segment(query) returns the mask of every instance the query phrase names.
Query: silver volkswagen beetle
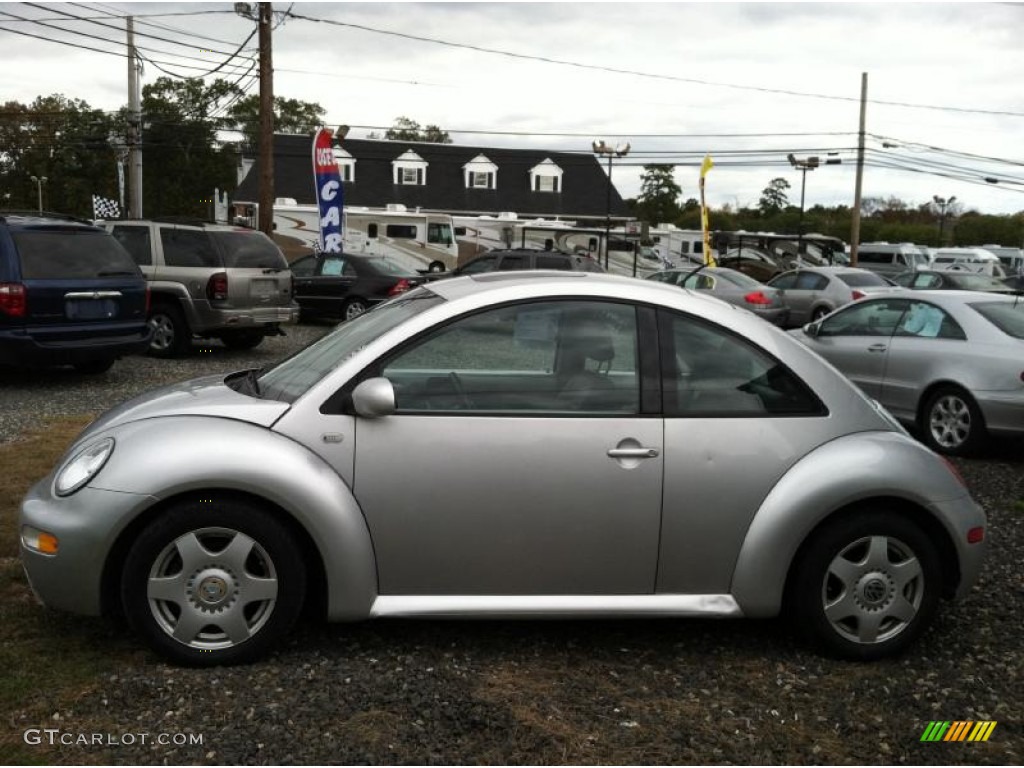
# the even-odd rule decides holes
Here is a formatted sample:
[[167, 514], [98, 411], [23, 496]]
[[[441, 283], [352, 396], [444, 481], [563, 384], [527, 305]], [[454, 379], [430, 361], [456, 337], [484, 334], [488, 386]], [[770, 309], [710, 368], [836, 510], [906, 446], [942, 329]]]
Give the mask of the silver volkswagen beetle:
[[93, 615], [121, 607], [138, 633], [162, 654], [179, 663], [202, 665], [248, 661], [262, 656], [289, 631], [308, 595], [321, 595], [328, 620], [353, 621], [379, 617], [772, 617], [785, 610], [827, 652], [855, 659], [876, 659], [906, 648], [932, 620], [941, 598], [963, 595], [977, 579], [984, 551], [985, 516], [952, 466], [909, 436], [881, 407], [789, 335], [716, 298], [648, 281], [582, 273], [492, 273], [429, 283], [354, 319], [270, 370], [203, 378], [144, 395], [107, 412], [81, 434], [51, 473], [22, 502], [20, 528], [24, 565], [37, 595], [53, 608]]

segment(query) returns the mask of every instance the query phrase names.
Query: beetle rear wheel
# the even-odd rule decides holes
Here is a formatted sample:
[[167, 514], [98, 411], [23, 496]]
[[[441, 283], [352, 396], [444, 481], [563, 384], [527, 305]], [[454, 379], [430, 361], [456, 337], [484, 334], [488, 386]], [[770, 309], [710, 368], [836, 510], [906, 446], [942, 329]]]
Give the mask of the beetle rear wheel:
[[234, 500], [185, 501], [162, 513], [159, 519], [144, 530], [134, 544], [123, 569], [122, 600], [128, 621], [157, 651], [176, 663], [198, 666], [249, 662], [262, 656], [288, 632], [301, 610], [306, 582], [301, 553], [290, 531], [266, 511]]
[[850, 659], [872, 660], [898, 653], [915, 640], [931, 621], [937, 608], [940, 586], [939, 563], [935, 545], [917, 525], [893, 512], [879, 511], [858, 513], [826, 525], [813, 535], [794, 571], [791, 594], [792, 606], [803, 631], [834, 655]]

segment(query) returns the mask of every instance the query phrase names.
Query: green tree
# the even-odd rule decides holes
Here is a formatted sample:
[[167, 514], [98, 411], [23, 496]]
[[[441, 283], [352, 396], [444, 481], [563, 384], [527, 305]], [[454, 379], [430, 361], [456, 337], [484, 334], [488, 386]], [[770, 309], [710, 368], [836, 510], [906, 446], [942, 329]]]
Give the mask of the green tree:
[[[301, 134], [310, 133], [323, 124], [325, 111], [321, 104], [278, 96], [274, 96], [274, 132]], [[238, 99], [228, 110], [224, 123], [224, 127], [242, 132], [242, 152], [253, 153], [258, 143], [260, 116], [260, 99], [258, 93]]]
[[788, 198], [786, 192], [791, 186], [787, 180], [781, 177], [778, 177], [771, 180], [768, 185], [762, 192], [758, 205], [758, 209], [763, 216], [768, 216], [779, 213], [785, 209], [788, 205]]
[[644, 164], [644, 172], [641, 178], [641, 192], [637, 200], [636, 210], [639, 217], [654, 225], [673, 222], [679, 217], [681, 210], [678, 201], [682, 193], [681, 186], [674, 180], [674, 166], [670, 164]]
[[[403, 116], [395, 119], [393, 126], [386, 131], [383, 138], [389, 140], [451, 144], [452, 142], [448, 132], [435, 125], [428, 125], [422, 128], [418, 122]], [[372, 139], [377, 139], [381, 138], [379, 134], [371, 132], [368, 137]]]
[[90, 107], [85, 101], [56, 94], [37, 98], [29, 105], [10, 100], [0, 108], [0, 191], [0, 208], [33, 210], [38, 207], [40, 187], [30, 177], [48, 179], [40, 186], [45, 209], [87, 217], [92, 217], [92, 194], [117, 198], [117, 171], [115, 151], [109, 139], [115, 131], [115, 117]]
[[220, 78], [208, 86], [198, 78], [181, 80], [161, 77], [154, 83], [143, 88], [144, 211], [148, 215], [183, 215], [207, 217], [210, 209], [208, 201], [215, 188], [233, 190], [236, 180], [236, 159], [234, 146], [221, 144], [217, 139], [217, 119], [209, 117], [224, 103], [239, 96], [241, 92], [234, 84]]

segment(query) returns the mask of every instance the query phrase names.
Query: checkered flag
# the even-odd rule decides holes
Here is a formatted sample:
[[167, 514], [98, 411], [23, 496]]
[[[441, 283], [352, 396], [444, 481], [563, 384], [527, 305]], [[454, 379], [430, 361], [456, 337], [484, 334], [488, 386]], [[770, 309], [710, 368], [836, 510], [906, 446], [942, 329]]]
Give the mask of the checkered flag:
[[120, 207], [117, 201], [97, 195], [92, 195], [93, 205], [93, 219], [115, 219], [120, 218]]

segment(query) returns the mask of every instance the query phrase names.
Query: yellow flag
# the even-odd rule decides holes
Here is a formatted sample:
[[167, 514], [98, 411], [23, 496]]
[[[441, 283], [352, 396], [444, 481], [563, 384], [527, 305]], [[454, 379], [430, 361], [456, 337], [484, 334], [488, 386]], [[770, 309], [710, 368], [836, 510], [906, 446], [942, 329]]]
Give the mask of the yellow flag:
[[704, 192], [705, 184], [705, 177], [708, 172], [714, 165], [710, 155], [706, 155], [702, 163], [699, 183], [701, 211], [701, 220], [703, 236], [704, 263], [708, 266], [715, 267], [717, 263], [712, 254], [710, 246], [710, 237], [708, 215]]

